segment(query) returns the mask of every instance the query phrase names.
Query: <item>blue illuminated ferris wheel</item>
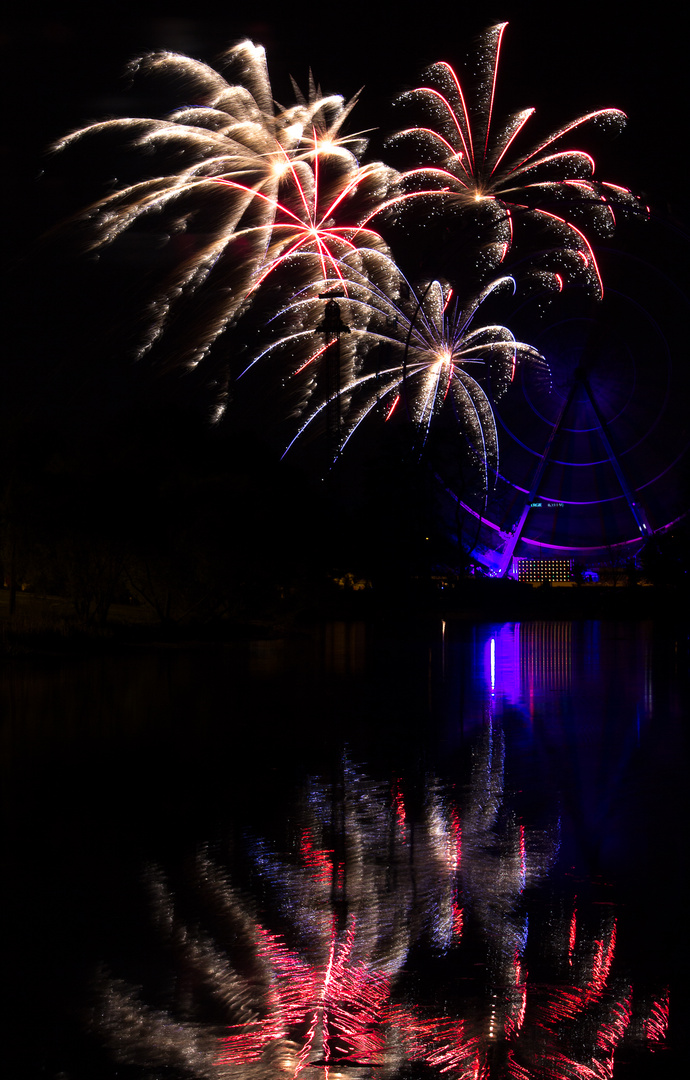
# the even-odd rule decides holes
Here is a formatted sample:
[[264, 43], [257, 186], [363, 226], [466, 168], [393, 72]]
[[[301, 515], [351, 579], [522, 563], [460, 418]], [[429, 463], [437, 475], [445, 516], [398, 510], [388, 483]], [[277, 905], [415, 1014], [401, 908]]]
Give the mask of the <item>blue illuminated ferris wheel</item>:
[[690, 506], [688, 376], [683, 333], [690, 311], [690, 303], [680, 284], [648, 262], [615, 250], [605, 253], [604, 279], [612, 281], [601, 304], [594, 308], [575, 290], [551, 306], [552, 315], [529, 327], [537, 301], [529, 300], [516, 313], [520, 337], [533, 343], [547, 360], [550, 373], [523, 365], [506, 395], [494, 405], [501, 453], [494, 486], [485, 500], [477, 496], [461, 499], [463, 545], [494, 574], [510, 574], [514, 559], [570, 558], [585, 565], [632, 558], [651, 537], [667, 532], [685, 516]]

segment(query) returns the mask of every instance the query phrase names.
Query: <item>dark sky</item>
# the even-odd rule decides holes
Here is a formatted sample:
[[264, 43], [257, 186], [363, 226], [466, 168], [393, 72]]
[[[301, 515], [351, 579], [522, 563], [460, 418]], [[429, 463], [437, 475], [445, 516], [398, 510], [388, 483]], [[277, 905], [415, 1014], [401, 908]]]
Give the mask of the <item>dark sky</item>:
[[[496, 107], [498, 117], [532, 106], [538, 111], [530, 126], [535, 135], [547, 133], [594, 109], [615, 105], [628, 113], [628, 125], [618, 137], [586, 132], [572, 142], [596, 153], [597, 177], [632, 187], [651, 206], [658, 225], [644, 233], [642, 222], [633, 231], [631, 256], [645, 260], [645, 275], [652, 267], [655, 289], [678, 296], [677, 315], [664, 321], [666, 336], [680, 343], [685, 337], [688, 282], [687, 236], [690, 231], [686, 187], [687, 67], [682, 26], [667, 17], [635, 14], [630, 6], [585, 0], [568, 6], [536, 0], [495, 0], [474, 6], [446, 0], [406, 7], [399, 1], [382, 5], [356, 0], [346, 5], [244, 4], [236, 15], [231, 1], [211, 17], [201, 2], [186, 5], [186, 14], [154, 12], [149, 5], [138, 5], [136, 14], [105, 15], [97, 7], [89, 18], [60, 10], [46, 15], [32, 6], [32, 18], [11, 20], [0, 29], [6, 107], [1, 148], [4, 158], [3, 177], [9, 189], [4, 227], [10, 283], [37, 280], [32, 239], [60, 221], [72, 195], [72, 211], [102, 194], [90, 189], [90, 177], [76, 172], [66, 160], [59, 161], [59, 182], [46, 151], [50, 143], [68, 131], [107, 116], [150, 115], [151, 103], [127, 94], [126, 63], [148, 49], [171, 49], [212, 63], [225, 48], [247, 36], [266, 47], [274, 94], [281, 105], [291, 104], [290, 74], [305, 87], [310, 66], [323, 91], [350, 96], [365, 87], [350, 121], [352, 130], [378, 128], [371, 147], [378, 156], [383, 135], [397, 126], [391, 102], [401, 90], [417, 86], [423, 68], [442, 58], [461, 69], [477, 35], [496, 22], [510, 22], [503, 40]], [[34, 288], [33, 334], [50, 333], [50, 320], [41, 319], [41, 285]], [[631, 237], [619, 228], [613, 243], [629, 251]], [[637, 290], [647, 305], [647, 277]], [[50, 288], [58, 294], [61, 282], [52, 277]], [[16, 253], [24, 268], [15, 275]]]
[[31, 206], [43, 148], [55, 137], [86, 120], [129, 111], [122, 72], [129, 58], [150, 48], [170, 48], [210, 61], [227, 45], [246, 35], [266, 46], [276, 95], [283, 104], [290, 95], [288, 74], [304, 85], [310, 64], [323, 89], [350, 95], [364, 85], [364, 94], [352, 120], [354, 126], [390, 126], [389, 102], [400, 89], [414, 85], [423, 66], [441, 58], [460, 65], [475, 35], [492, 23], [508, 20], [511, 25], [504, 39], [498, 108], [507, 112], [534, 105], [546, 130], [594, 108], [615, 104], [629, 115], [628, 129], [600, 158], [601, 175], [640, 189], [658, 208], [672, 206], [674, 214], [685, 219], [685, 109], [687, 97], [682, 27], [655, 15], [653, 5], [646, 5], [646, 15], [633, 14], [631, 5], [583, 2], [568, 5], [507, 0], [472, 6], [445, 1], [408, 7], [401, 3], [375, 4], [357, 1], [348, 5], [242, 4], [242, 14], [233, 17], [231, 2], [218, 9], [226, 13], [205, 18], [203, 4], [186, 4], [186, 15], [158, 14], [141, 4], [136, 14], [76, 16], [60, 10], [45, 16], [33, 6], [31, 19], [11, 21], [2, 28], [5, 107], [4, 174], [17, 198]]
[[[529, 126], [534, 135], [546, 134], [581, 115], [601, 107], [616, 106], [628, 113], [628, 125], [618, 137], [585, 131], [572, 142], [595, 153], [598, 178], [626, 185], [642, 195], [660, 224], [654, 237], [637, 232], [632, 241], [648, 248], [638, 253], [688, 294], [687, 235], [690, 229], [686, 188], [687, 68], [682, 27], [671, 19], [633, 13], [631, 6], [585, 0], [568, 6], [542, 0], [494, 0], [474, 6], [446, 0], [406, 7], [399, 1], [383, 4], [354, 0], [347, 5], [314, 6], [283, 3], [243, 3], [235, 15], [231, 1], [209, 16], [202, 0], [179, 13], [167, 4], [163, 14], [142, 3], [133, 15], [121, 6], [115, 16], [96, 6], [88, 17], [60, 7], [49, 14], [32, 5], [30, 18], [8, 20], [0, 29], [0, 68], [4, 82], [3, 176], [6, 186], [4, 234], [11, 285], [35, 278], [33, 239], [102, 193], [91, 189], [91, 177], [73, 167], [67, 154], [52, 163], [46, 148], [64, 133], [106, 116], [151, 115], [152, 102], [128, 94], [125, 67], [132, 58], [150, 49], [171, 49], [212, 63], [225, 48], [247, 36], [266, 47], [274, 94], [281, 105], [291, 104], [290, 74], [305, 87], [310, 66], [323, 91], [348, 97], [365, 88], [350, 121], [352, 131], [376, 127], [371, 152], [379, 156], [383, 135], [398, 123], [391, 102], [401, 90], [417, 86], [424, 67], [442, 58], [461, 69], [479, 33], [496, 22], [510, 22], [503, 40], [496, 104], [498, 118], [533, 105], [537, 111]], [[613, 242], [627, 248], [629, 239], [620, 228]], [[33, 300], [40, 312], [40, 286]], [[23, 276], [15, 273], [18, 254]]]

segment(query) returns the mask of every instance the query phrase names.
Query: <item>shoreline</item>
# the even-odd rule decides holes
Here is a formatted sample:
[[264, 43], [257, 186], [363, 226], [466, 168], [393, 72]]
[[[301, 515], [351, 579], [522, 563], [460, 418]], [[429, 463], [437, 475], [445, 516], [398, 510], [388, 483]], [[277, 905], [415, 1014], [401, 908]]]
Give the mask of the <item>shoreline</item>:
[[534, 586], [511, 581], [464, 580], [442, 590], [416, 584], [397, 590], [325, 591], [315, 596], [295, 594], [270, 608], [207, 622], [180, 621], [164, 624], [142, 606], [113, 604], [103, 625], [79, 621], [69, 599], [21, 592], [14, 615], [9, 615], [7, 590], [0, 590], [0, 657], [54, 654], [102, 653], [135, 647], [190, 648], [311, 635], [320, 624], [336, 621], [390, 624], [393, 634], [408, 630], [412, 625], [439, 618], [448, 622], [527, 621], [533, 620], [560, 621], [603, 619], [632, 621], [662, 619], [674, 622], [687, 616], [688, 589], [674, 585], [602, 585], [598, 584]]

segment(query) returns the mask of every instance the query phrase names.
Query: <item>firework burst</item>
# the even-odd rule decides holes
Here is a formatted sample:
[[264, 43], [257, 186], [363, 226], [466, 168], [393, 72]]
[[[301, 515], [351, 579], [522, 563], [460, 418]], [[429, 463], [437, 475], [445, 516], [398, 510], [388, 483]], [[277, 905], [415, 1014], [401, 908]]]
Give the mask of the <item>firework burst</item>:
[[640, 204], [627, 188], [594, 179], [595, 161], [586, 150], [563, 148], [562, 139], [586, 125], [599, 124], [619, 130], [625, 123], [625, 115], [619, 109], [607, 108], [590, 112], [555, 130], [525, 151], [518, 151], [524, 131], [535, 110], [531, 108], [512, 115], [503, 123], [495, 123], [494, 109], [501, 45], [506, 23], [492, 27], [483, 38], [478, 51], [480, 73], [472, 97], [466, 94], [454, 69], [446, 62], [435, 63], [427, 73], [427, 84], [403, 95], [399, 100], [422, 108], [429, 122], [408, 128], [393, 135], [391, 142], [412, 146], [417, 165], [402, 175], [403, 194], [388, 203], [388, 207], [413, 203], [421, 197], [435, 199], [446, 212], [480, 213], [490, 235], [482, 250], [489, 266], [498, 266], [512, 245], [514, 222], [526, 217], [556, 238], [563, 253], [576, 253], [578, 263], [602, 295], [603, 287], [592, 245], [584, 230], [592, 227], [602, 236], [610, 233], [615, 223], [614, 206], [634, 211]]
[[356, 155], [367, 143], [359, 136], [343, 137], [339, 131], [354, 105], [337, 96], [323, 96], [311, 79], [307, 98], [298, 92], [298, 103], [288, 109], [274, 105], [264, 49], [246, 40], [226, 53], [221, 64], [228, 78], [201, 62], [171, 52], [152, 53], [132, 63], [133, 72], [175, 82], [189, 101], [204, 103], [178, 109], [161, 119], [116, 119], [90, 125], [63, 138], [54, 148], [61, 151], [78, 143], [99, 147], [104, 139], [125, 140], [127, 146], [148, 169], [148, 175], [97, 200], [77, 215], [87, 234], [86, 247], [95, 252], [116, 242], [123, 234], [154, 228], [164, 230], [165, 272], [147, 312], [147, 325], [139, 356], [152, 347], [175, 319], [175, 331], [166, 360], [192, 368], [204, 357], [223, 330], [245, 311], [265, 279], [287, 262], [303, 278], [329, 276], [340, 257], [363, 244], [386, 249], [376, 232], [357, 227], [389, 189], [393, 172], [380, 164], [359, 165]]
[[[625, 116], [617, 109], [602, 109], [574, 120], [523, 152], [516, 153], [533, 110], [525, 110], [496, 125], [493, 112], [504, 23], [488, 31], [479, 51], [480, 76], [471, 100], [448, 63], [432, 66], [427, 84], [403, 96], [428, 114], [428, 123], [403, 130], [390, 141], [415, 147], [417, 166], [401, 174], [382, 162], [363, 162], [365, 135], [343, 133], [355, 101], [323, 94], [311, 77], [306, 95], [295, 88], [295, 103], [286, 108], [274, 102], [264, 49], [246, 40], [224, 54], [219, 70], [179, 54], [158, 51], [135, 60], [130, 70], [173, 87], [176, 99], [191, 102], [160, 118], [116, 119], [88, 125], [60, 140], [55, 149], [99, 150], [110, 140], [137, 163], [136, 181], [119, 181], [71, 222], [90, 252], [118, 251], [123, 242], [141, 243], [151, 257], [143, 273], [146, 302], [136, 356], [151, 352], [154, 370], [189, 371], [206, 358], [222, 333], [231, 326], [236, 334], [199, 373], [214, 394], [213, 417], [222, 416], [233, 379], [251, 368], [268, 376], [280, 394], [281, 422], [299, 420], [282, 445], [327, 430], [332, 458], [337, 458], [367, 416], [377, 413], [387, 420], [404, 415], [417, 427], [420, 453], [440, 419], [453, 413], [464, 433], [484, 491], [498, 467], [498, 443], [492, 405], [510, 383], [519, 359], [539, 356], [502, 325], [473, 326], [481, 304], [515, 282], [506, 276], [489, 281], [512, 246], [514, 222], [527, 217], [549, 237], [549, 250], [538, 255], [542, 284], [562, 290], [565, 278], [582, 273], [603, 290], [588, 228], [611, 230], [615, 208], [638, 205], [627, 189], [594, 180], [594, 159], [584, 150], [562, 148], [567, 136], [590, 122], [621, 126]], [[457, 251], [451, 268], [434, 266], [414, 292], [398, 267], [376, 223], [429, 202], [447, 232], [457, 215], [472, 218], [483, 265], [473, 284], [461, 283], [461, 303], [442, 279], [459, 277]], [[318, 335], [324, 308], [318, 296], [336, 291], [342, 296], [343, 342]], [[280, 362], [280, 368], [257, 364], [268, 357]], [[265, 383], [257, 399], [266, 402]]]
[[[494, 293], [516, 287], [513, 279], [505, 276], [491, 283], [469, 302], [462, 303], [447, 285], [431, 280], [415, 292], [397, 269], [386, 258], [379, 260], [379, 285], [344, 261], [339, 266], [347, 285], [347, 295], [342, 304], [345, 321], [352, 326], [344, 349], [367, 354], [359, 374], [347, 380], [338, 392], [343, 402], [343, 422], [339, 446], [340, 453], [367, 417], [378, 412], [386, 421], [405, 411], [419, 432], [419, 449], [423, 447], [435, 422], [449, 405], [467, 436], [485, 489], [498, 465], [498, 442], [491, 401], [501, 396], [511, 382], [520, 358], [542, 361], [535, 348], [517, 341], [509, 329], [497, 324], [476, 327], [472, 326], [480, 306]], [[330, 398], [309, 412], [289, 446], [324, 419]], [[313, 348], [294, 373], [299, 376], [324, 355], [323, 347]], [[296, 337], [290, 336], [269, 346], [263, 355], [287, 344], [294, 350]], [[311, 300], [299, 300], [294, 308], [315, 308]], [[309, 343], [308, 331], [299, 331], [301, 340]]]

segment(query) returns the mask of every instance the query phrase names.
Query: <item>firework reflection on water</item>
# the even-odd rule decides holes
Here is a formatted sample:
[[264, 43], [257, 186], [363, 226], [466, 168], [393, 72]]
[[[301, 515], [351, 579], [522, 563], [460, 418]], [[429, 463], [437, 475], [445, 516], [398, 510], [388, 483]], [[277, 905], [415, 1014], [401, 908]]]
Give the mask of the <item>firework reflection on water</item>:
[[455, 1077], [611, 1077], [615, 1053], [622, 1041], [654, 1048], [663, 1043], [668, 1010], [667, 992], [639, 997], [616, 962], [617, 922], [609, 907], [601, 919], [569, 893], [545, 917], [537, 886], [545, 882], [558, 852], [558, 824], [535, 829], [513, 811], [504, 780], [505, 746], [502, 730], [489, 719], [475, 740], [468, 784], [452, 789], [431, 778], [411, 788], [400, 778], [376, 783], [344, 758], [329, 780], [310, 780], [277, 839], [245, 835], [242, 852], [202, 849], [180, 873], [150, 865], [145, 877], [155, 931], [168, 977], [128, 982], [104, 968], [98, 976], [91, 1025], [119, 1062], [147, 1076], [162, 1068], [193, 1077], [267, 1077], [319, 1070], [326, 1074], [394, 1076], [415, 1063]]

